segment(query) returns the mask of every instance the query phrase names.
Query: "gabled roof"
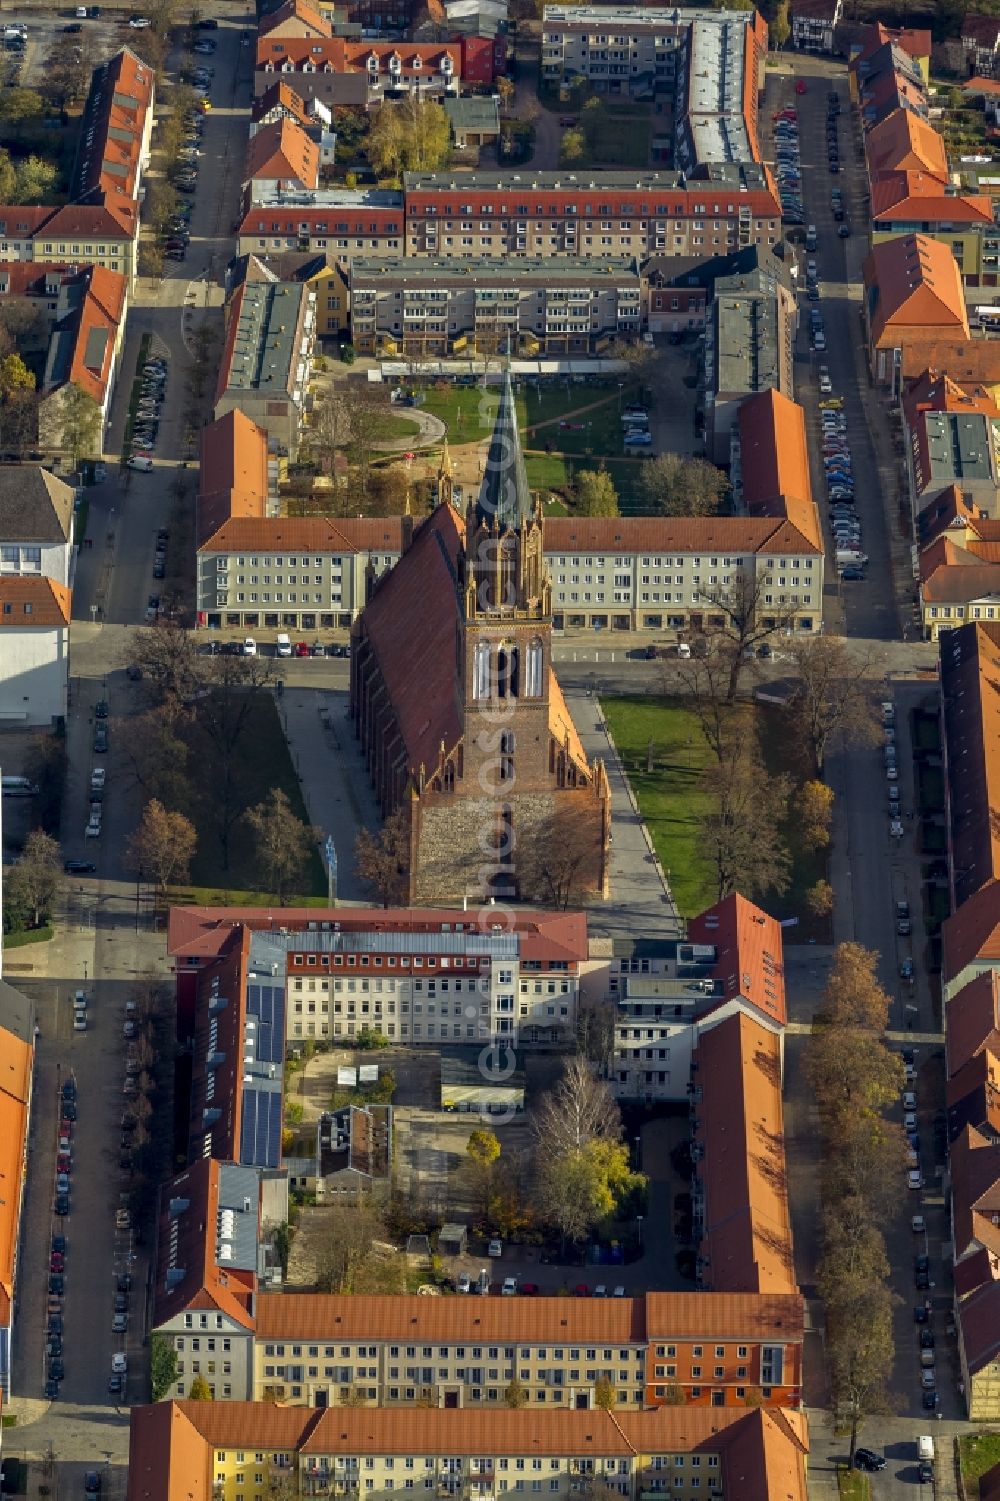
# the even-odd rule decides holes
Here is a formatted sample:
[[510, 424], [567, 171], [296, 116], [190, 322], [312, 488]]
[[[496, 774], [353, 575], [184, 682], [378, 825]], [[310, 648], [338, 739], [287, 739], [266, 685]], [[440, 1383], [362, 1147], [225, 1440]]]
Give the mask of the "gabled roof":
[[69, 239], [108, 239], [113, 240], [134, 239], [138, 228], [138, 204], [132, 199], [104, 199], [98, 190], [94, 202], [69, 204], [50, 212], [45, 222], [35, 230], [34, 237]]
[[67, 309], [56, 324], [51, 337], [42, 385], [43, 397], [70, 384], [76, 384], [104, 408], [114, 370], [119, 331], [127, 307], [127, 277], [98, 265], [89, 265], [76, 277], [66, 279], [61, 290], [60, 305]]
[[253, 1328], [252, 1297], [256, 1282], [255, 1274], [237, 1269], [224, 1269], [218, 1264], [216, 1252], [220, 1221], [219, 1187], [222, 1164], [215, 1158], [201, 1157], [182, 1173], [164, 1183], [160, 1198], [161, 1210], [152, 1320], [157, 1328], [188, 1309], [213, 1310], [247, 1329]]
[[973, 512], [964, 500], [960, 487], [954, 484], [947, 487], [922, 506], [917, 517], [917, 531], [918, 541], [921, 546], [926, 546], [949, 529], [955, 529], [963, 533], [972, 520]]
[[0, 542], [45, 543], [68, 543], [72, 531], [74, 496], [73, 489], [41, 465], [0, 465]]
[[823, 550], [782, 517], [648, 517], [596, 518], [563, 516], [547, 518], [545, 525], [546, 555], [605, 552], [686, 552], [761, 553], [794, 552], [810, 554]]
[[235, 514], [221, 524], [201, 545], [201, 551], [215, 553], [280, 549], [285, 551], [350, 553], [383, 552], [396, 555], [402, 552], [404, 523], [403, 517], [330, 519], [323, 517], [292, 517], [257, 519]]
[[253, 122], [261, 122], [272, 110], [281, 109], [303, 127], [311, 121], [305, 101], [289, 84], [282, 80], [269, 86], [253, 104], [251, 113]]
[[966, 899], [942, 925], [942, 975], [946, 984], [958, 977], [966, 967], [974, 963], [1000, 965], [1000, 881], [994, 879], [987, 882]]
[[740, 461], [743, 501], [751, 515], [786, 519], [808, 541], [818, 548], [822, 547], [820, 522], [812, 494], [803, 408], [774, 387], [745, 398], [739, 407]]
[[15, 1289], [14, 1285], [26, 1160], [33, 1061], [33, 1046], [0, 1025], [0, 1326], [9, 1327]]
[[921, 171], [906, 169], [881, 173], [870, 182], [871, 219], [880, 223], [921, 221], [926, 224], [976, 224], [993, 226], [991, 199], [986, 195], [960, 195], [946, 192], [937, 177]]
[[1000, 1283], [992, 1282], [984, 1285], [959, 1304], [958, 1315], [962, 1343], [970, 1376], [995, 1363], [1000, 1355]]
[[705, 911], [689, 922], [688, 935], [692, 942], [713, 945], [718, 953], [713, 976], [722, 983], [726, 1002], [739, 998], [773, 1024], [784, 1025], [787, 1019], [781, 924], [739, 893], [733, 893]]
[[[946, 741], [951, 845], [959, 919], [966, 904], [961, 900], [984, 883], [1000, 875], [1000, 624], [971, 622], [950, 633], [940, 648], [942, 722]], [[1000, 564], [984, 565], [974, 563], [940, 569], [941, 585], [934, 578], [933, 598], [968, 600], [979, 598], [984, 590], [1000, 594]]]
[[899, 109], [871, 128], [864, 139], [870, 178], [874, 179], [884, 172], [899, 170], [916, 170], [925, 172], [945, 184], [949, 178], [947, 156], [942, 138], [930, 125], [911, 110]]
[[331, 37], [332, 29], [329, 22], [318, 9], [303, 0], [286, 0], [278, 8], [260, 19], [258, 26], [258, 35], [263, 36], [283, 27], [283, 33], [288, 36], [317, 37]]
[[971, 553], [942, 538], [931, 549], [945, 547], [950, 555], [942, 559], [934, 566], [928, 561], [929, 575], [924, 577], [924, 560], [921, 556], [922, 596], [926, 604], [969, 603], [973, 601], [1000, 599], [1000, 564], [982, 562]]
[[947, 333], [969, 337], [969, 326], [960, 273], [950, 247], [926, 235], [907, 234], [876, 244], [864, 263], [863, 272], [873, 346], [877, 348], [894, 346], [907, 336], [918, 336], [923, 340]]
[[196, 531], [198, 547], [204, 547], [233, 516], [258, 519], [264, 518], [268, 493], [268, 456], [266, 432], [238, 409], [234, 409], [205, 427], [202, 432]]
[[904, 394], [902, 402], [906, 426], [913, 427], [921, 411], [945, 412], [974, 412], [990, 416], [1000, 415], [1000, 408], [989, 389], [981, 383], [969, 382], [961, 383], [946, 373], [927, 370]]
[[892, 28], [881, 22], [874, 22], [864, 28], [859, 47], [852, 46], [852, 57], [856, 55], [863, 59], [869, 57], [887, 43], [895, 43], [913, 58], [918, 60], [930, 58], [932, 49], [932, 34], [930, 30], [909, 28]]
[[974, 1127], [966, 1126], [951, 1145], [949, 1163], [952, 1182], [954, 1235], [956, 1263], [981, 1245], [995, 1254], [1000, 1250], [1000, 1223], [994, 1223], [994, 1216], [1000, 1216], [1000, 1142], [994, 1142]]
[[249, 140], [246, 172], [247, 180], [270, 179], [279, 180], [290, 186], [300, 185], [307, 189], [315, 189], [319, 183], [319, 148], [296, 122], [286, 117], [261, 127]]
[[68, 627], [71, 618], [72, 590], [46, 576], [28, 577], [0, 576], [0, 633], [15, 630], [36, 630]]
[[936, 375], [945, 372], [961, 386], [979, 383], [987, 385], [1000, 384], [1000, 341], [981, 338], [956, 338], [950, 335], [933, 334], [929, 339], [911, 344], [903, 343], [902, 376], [907, 385], [922, 378], [927, 370]]
[[[94, 70], [88, 99], [85, 105], [73, 185], [73, 198], [82, 199], [95, 190], [104, 194], [110, 207], [120, 200], [134, 201], [138, 195], [146, 120], [153, 98], [155, 74], [130, 48], [125, 47]], [[90, 142], [85, 137], [93, 131]]]
[[701, 1098], [695, 1108], [702, 1151], [697, 1170], [705, 1190], [704, 1231], [700, 1247], [706, 1285], [716, 1292], [797, 1292], [788, 1201], [781, 1091], [781, 1039], [746, 1014], [739, 1012], [714, 1026], [700, 1029], [695, 1055]]

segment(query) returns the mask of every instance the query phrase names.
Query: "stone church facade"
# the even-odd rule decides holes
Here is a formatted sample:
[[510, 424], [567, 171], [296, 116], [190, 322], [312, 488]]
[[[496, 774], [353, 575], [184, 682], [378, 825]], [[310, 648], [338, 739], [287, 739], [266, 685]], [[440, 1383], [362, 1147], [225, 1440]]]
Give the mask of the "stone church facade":
[[449, 466], [443, 463], [436, 510], [418, 527], [398, 565], [377, 582], [353, 630], [350, 712], [384, 817], [403, 808], [409, 828], [409, 901], [416, 904], [527, 899], [558, 907], [587, 893], [606, 894], [610, 837], [610, 798], [603, 762], [589, 764], [553, 670], [551, 584], [544, 556], [544, 516], [528, 489], [509, 374], [505, 378], [480, 494], [462, 516], [454, 507]]

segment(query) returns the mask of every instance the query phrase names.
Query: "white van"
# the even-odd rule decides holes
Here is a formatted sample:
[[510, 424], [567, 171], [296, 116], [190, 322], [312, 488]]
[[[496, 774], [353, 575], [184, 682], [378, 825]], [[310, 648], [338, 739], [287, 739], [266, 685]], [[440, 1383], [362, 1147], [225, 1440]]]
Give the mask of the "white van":
[[276, 655], [280, 658], [289, 658], [292, 654], [292, 647], [288, 633], [279, 633], [276, 639]]
[[868, 564], [869, 558], [858, 548], [838, 548], [835, 553], [835, 561], [838, 565], [845, 564], [851, 564], [860, 566]]
[[153, 465], [152, 459], [144, 455], [133, 455], [127, 462], [127, 467], [133, 470], [145, 473], [152, 472]]
[[689, 644], [684, 642], [678, 643], [678, 656], [680, 659], [687, 660], [691, 658], [691, 648]]
[[919, 1435], [917, 1438], [917, 1454], [920, 1461], [933, 1462], [935, 1455], [934, 1441], [932, 1436], [928, 1435]]
[[3, 796], [36, 796], [39, 788], [25, 776], [3, 775], [0, 781]]

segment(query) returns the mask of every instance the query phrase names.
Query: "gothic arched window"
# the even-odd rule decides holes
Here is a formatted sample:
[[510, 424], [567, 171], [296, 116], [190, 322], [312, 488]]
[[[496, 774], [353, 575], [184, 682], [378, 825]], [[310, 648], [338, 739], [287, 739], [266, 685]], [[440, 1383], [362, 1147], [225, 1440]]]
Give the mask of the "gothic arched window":
[[526, 668], [524, 680], [524, 696], [536, 698], [542, 696], [543, 690], [543, 673], [544, 653], [542, 641], [538, 638], [533, 638], [528, 644], [526, 652]]
[[500, 781], [513, 781], [514, 773], [514, 735], [512, 731], [505, 731], [501, 733], [499, 752], [500, 752]]
[[490, 698], [491, 693], [491, 651], [490, 642], [481, 641], [476, 644], [474, 652], [473, 697], [477, 700]]

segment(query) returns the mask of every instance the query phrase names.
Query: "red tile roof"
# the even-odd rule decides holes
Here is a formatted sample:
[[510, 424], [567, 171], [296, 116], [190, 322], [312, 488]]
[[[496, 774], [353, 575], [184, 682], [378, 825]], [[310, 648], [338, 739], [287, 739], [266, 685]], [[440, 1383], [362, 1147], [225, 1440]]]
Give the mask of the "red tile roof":
[[1000, 17], [968, 12], [961, 21], [960, 36], [963, 44], [970, 43], [982, 48], [996, 49], [1000, 38]]
[[640, 518], [589, 518], [558, 516], [545, 519], [546, 555], [604, 552], [650, 553], [655, 551], [745, 553], [780, 551], [814, 552], [816, 547], [781, 518], [756, 517]]
[[48, 629], [68, 626], [71, 618], [72, 591], [58, 582], [47, 577], [24, 577], [0, 576], [0, 630]]
[[379, 552], [398, 553], [402, 550], [402, 518], [358, 518], [332, 521], [328, 518], [270, 518], [261, 521], [235, 515], [221, 524], [202, 545], [201, 551], [218, 553], [275, 549], [321, 553]]
[[772, 1022], [783, 1026], [787, 1019], [783, 961], [783, 946], [780, 924], [753, 903], [739, 894], [733, 893], [689, 922], [688, 935], [692, 942], [714, 945], [719, 955], [712, 975], [722, 982], [725, 992], [724, 1004], [740, 998]]
[[864, 28], [859, 51], [856, 55], [863, 59], [870, 57], [880, 47], [888, 43], [895, 43], [916, 60], [930, 59], [932, 48], [932, 32], [926, 29], [898, 28], [890, 27], [881, 22], [874, 22]]
[[[33, 1047], [4, 1027], [0, 1026], [0, 1325], [9, 1327], [15, 1291], [15, 1270], [17, 1259], [28, 1137], [33, 1061]], [[4, 581], [0, 581], [0, 600], [3, 596]]]
[[[279, 70], [288, 63], [298, 72], [308, 62], [311, 71], [384, 78], [390, 76], [389, 58], [398, 57], [400, 64], [397, 76], [405, 79], [430, 78], [439, 73], [442, 60], [448, 57], [453, 65], [449, 76], [457, 80], [462, 76], [463, 50], [461, 42], [436, 43], [349, 41], [340, 36], [318, 41], [314, 38], [282, 38], [271, 41], [265, 34], [258, 38], [256, 54], [256, 71]], [[369, 69], [369, 61], [374, 57], [378, 69]]]
[[991, 416], [1000, 415], [1000, 409], [988, 387], [978, 382], [961, 383], [946, 373], [928, 370], [905, 392], [902, 403], [907, 426], [913, 428], [921, 411], [948, 412], [976, 412]]
[[908, 336], [925, 341], [947, 335], [969, 338], [969, 326], [960, 273], [950, 247], [928, 236], [909, 233], [877, 244], [864, 262], [863, 271], [866, 296], [873, 309], [870, 314], [872, 343], [875, 348], [892, 348]]
[[948, 178], [947, 156], [942, 138], [929, 123], [910, 110], [901, 109], [893, 112], [869, 131], [865, 139], [865, 150], [871, 179], [882, 173], [898, 170], [922, 170], [946, 184]]
[[884, 172], [870, 182], [871, 220], [890, 224], [894, 220], [912, 222], [982, 225], [993, 226], [991, 199], [986, 195], [961, 195], [945, 192], [940, 181], [929, 173], [911, 170]]
[[[239, 924], [255, 931], [282, 930], [307, 932], [317, 919], [315, 908], [171, 907], [168, 922], [168, 951], [172, 957], [217, 957], [224, 952], [230, 932]], [[509, 920], [513, 931], [519, 936], [523, 956], [530, 959], [567, 961], [576, 966], [587, 959], [588, 949], [586, 913], [579, 912], [551, 912], [544, 909], [516, 908]], [[380, 932], [439, 933], [447, 927], [455, 931], [461, 923], [467, 931], [493, 927], [488, 914], [483, 916], [450, 908], [380, 908], [346, 907], [338, 910], [337, 919], [342, 932]]]
[[[261, 18], [258, 24], [258, 36], [265, 36], [279, 28], [287, 28], [283, 34], [289, 36], [316, 37], [330, 38], [332, 31], [330, 23], [320, 11], [305, 0], [285, 0], [277, 9]], [[291, 26], [297, 26], [299, 30], [293, 30]]]
[[235, 517], [252, 518], [257, 522], [264, 517], [269, 490], [267, 433], [237, 408], [203, 428], [201, 439], [201, 455], [197, 509], [196, 534], [199, 548], [212, 551], [220, 531]]
[[246, 173], [247, 180], [276, 180], [288, 188], [300, 187], [312, 190], [319, 185], [320, 149], [296, 122], [284, 118], [261, 127], [249, 140]]
[[270, 86], [252, 105], [252, 119], [256, 122], [260, 121], [273, 110], [278, 109], [284, 110], [301, 125], [307, 125], [310, 119], [305, 100], [283, 80]]
[[155, 73], [127, 46], [95, 70], [84, 116], [88, 129], [93, 126], [95, 133], [92, 145], [80, 147], [83, 154], [78, 163], [73, 195], [78, 199], [94, 191], [102, 192], [107, 207], [114, 209], [119, 201], [127, 201], [134, 208], [139, 189], [147, 116], [152, 105]]
[[704, 1262], [703, 1280], [712, 1290], [726, 1292], [792, 1293], [797, 1292], [788, 1201], [782, 1102], [781, 1037], [741, 1012], [715, 1025], [700, 1028], [695, 1056], [702, 1099], [695, 1105], [701, 1154], [697, 1168], [705, 1193], [704, 1232], [699, 1250]]
[[83, 274], [87, 289], [73, 315], [74, 337], [72, 361], [65, 381], [79, 386], [103, 407], [109, 395], [109, 383], [114, 373], [119, 327], [124, 319], [127, 305], [127, 280], [125, 276], [97, 265], [91, 265]]
[[818, 513], [812, 494], [803, 408], [773, 387], [744, 399], [739, 408], [740, 460], [743, 500], [751, 515], [785, 519], [817, 550], [822, 550], [822, 536]]
[[[157, 1328], [188, 1309], [215, 1310], [245, 1328], [253, 1329], [252, 1299], [255, 1283], [254, 1274], [220, 1267], [216, 1261], [219, 1215], [219, 1160], [204, 1156], [163, 1185], [160, 1198], [161, 1208], [153, 1321]], [[171, 1267], [184, 1274], [175, 1280], [167, 1278]], [[187, 1206], [171, 1214], [171, 1204]]]
[[924, 558], [921, 554], [922, 598], [926, 604], [968, 604], [974, 601], [989, 601], [1000, 600], [1000, 563], [980, 561], [970, 552], [944, 539], [940, 539], [929, 551], [944, 547], [950, 555], [936, 561], [928, 560], [926, 574]]
[[984, 966], [988, 963], [1000, 963], [1000, 880], [990, 880], [968, 897], [942, 925], [942, 975], [946, 984], [957, 979], [968, 966], [978, 962]]
[[34, 238], [80, 240], [111, 240], [134, 239], [138, 229], [138, 204], [129, 199], [109, 200], [103, 203], [83, 204], [69, 204], [48, 212], [48, 218], [34, 232]]
[[910, 345], [904, 342], [902, 358], [902, 377], [907, 385], [921, 380], [927, 371], [936, 376], [946, 371], [950, 378], [962, 387], [978, 384], [989, 386], [1000, 383], [1000, 341], [969, 337], [963, 340], [947, 336], [937, 337]]
[[593, 1455], [597, 1471], [603, 1459], [640, 1459], [652, 1454], [702, 1452], [720, 1455], [719, 1488], [742, 1501], [806, 1501], [804, 1457], [808, 1450], [805, 1418], [797, 1412], [756, 1409], [663, 1406], [645, 1411], [561, 1410], [515, 1412], [501, 1408], [441, 1409], [397, 1408], [373, 1409], [281, 1407], [268, 1403], [184, 1401], [132, 1408], [127, 1501], [210, 1501], [216, 1452], [242, 1449], [293, 1452], [302, 1468], [324, 1457], [451, 1456], [515, 1459], [534, 1454], [556, 1459]]

